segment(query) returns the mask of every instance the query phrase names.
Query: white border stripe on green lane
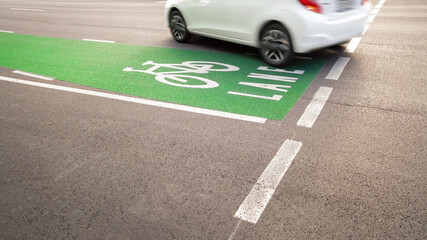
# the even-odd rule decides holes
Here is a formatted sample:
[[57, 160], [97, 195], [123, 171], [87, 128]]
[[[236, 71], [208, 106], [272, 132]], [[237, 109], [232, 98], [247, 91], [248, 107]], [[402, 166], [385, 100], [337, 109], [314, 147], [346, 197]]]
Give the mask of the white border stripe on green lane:
[[50, 81], [54, 80], [55, 79], [50, 77], [44, 76], [43, 76], [35, 74], [22, 71], [16, 70], [12, 72], [14, 73], [27, 76], [40, 79]]
[[115, 43], [115, 41], [105, 40], [91, 39], [81, 39], [84, 41], [98, 42], [107, 43]]
[[267, 118], [256, 117], [244, 115], [213, 110], [170, 103], [162, 102], [151, 100], [125, 96], [88, 90], [55, 85], [18, 79], [8, 77], [0, 76], [0, 80], [10, 82], [45, 88], [88, 95], [130, 102], [159, 107], [183, 111], [195, 113], [226, 118], [245, 121], [257, 123], [261, 123], [262, 124], [266, 122]]

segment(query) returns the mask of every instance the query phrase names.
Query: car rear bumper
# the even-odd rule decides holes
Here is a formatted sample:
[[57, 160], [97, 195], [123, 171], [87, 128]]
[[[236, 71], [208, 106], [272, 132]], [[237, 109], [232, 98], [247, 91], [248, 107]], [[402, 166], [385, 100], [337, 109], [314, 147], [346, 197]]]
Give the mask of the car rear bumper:
[[[305, 53], [313, 50], [338, 44], [348, 41], [352, 38], [362, 33], [371, 8], [371, 4], [367, 4], [357, 10], [355, 10], [340, 14], [336, 14], [328, 16], [310, 13], [310, 15], [305, 14], [301, 16], [301, 28], [295, 32], [293, 43], [295, 52], [300, 53]], [[313, 22], [313, 17], [318, 18]]]

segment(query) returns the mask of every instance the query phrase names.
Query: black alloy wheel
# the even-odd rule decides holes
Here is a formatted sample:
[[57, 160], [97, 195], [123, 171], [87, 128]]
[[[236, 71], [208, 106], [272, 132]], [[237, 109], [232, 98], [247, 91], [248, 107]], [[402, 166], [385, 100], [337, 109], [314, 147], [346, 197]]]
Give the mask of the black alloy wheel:
[[169, 20], [169, 26], [172, 34], [174, 38], [177, 42], [183, 43], [187, 42], [190, 38], [191, 34], [188, 32], [187, 28], [186, 23], [182, 15], [178, 10], [175, 10], [170, 13]]
[[290, 64], [293, 59], [294, 52], [290, 36], [287, 30], [282, 25], [277, 23], [273, 23], [264, 28], [260, 35], [260, 52], [262, 57], [265, 62], [271, 66], [276, 67], [283, 67]]

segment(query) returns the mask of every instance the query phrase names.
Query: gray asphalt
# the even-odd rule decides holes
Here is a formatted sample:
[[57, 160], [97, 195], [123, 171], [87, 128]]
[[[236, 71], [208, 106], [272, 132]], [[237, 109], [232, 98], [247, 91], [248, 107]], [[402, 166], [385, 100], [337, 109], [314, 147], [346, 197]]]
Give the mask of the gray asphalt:
[[[353, 54], [345, 53], [343, 47], [324, 49], [307, 55], [327, 60], [325, 66], [284, 120], [258, 124], [190, 113], [0, 81], [0, 239], [394, 239], [426, 239], [427, 206], [426, 95], [427, 2], [421, 0], [387, 0]], [[0, 1], [0, 29], [25, 34], [62, 38], [79, 39], [87, 38], [111, 40], [121, 43], [248, 54], [257, 53], [254, 49], [199, 37], [184, 45], [173, 42], [164, 22], [163, 5], [155, 1], [79, 0], [49, 1]], [[263, 171], [286, 139], [301, 141], [303, 145], [256, 225], [242, 221], [233, 216]], [[333, 87], [333, 92], [312, 129], [297, 127], [297, 121], [320, 86]], [[350, 61], [338, 81], [324, 80], [339, 56], [350, 57]], [[14, 74], [11, 69], [0, 67], [0, 75], [39, 82], [44, 81]], [[55, 80], [51, 84], [90, 89], [86, 87]], [[45, 9], [45, 12], [16, 11], [9, 8]]]

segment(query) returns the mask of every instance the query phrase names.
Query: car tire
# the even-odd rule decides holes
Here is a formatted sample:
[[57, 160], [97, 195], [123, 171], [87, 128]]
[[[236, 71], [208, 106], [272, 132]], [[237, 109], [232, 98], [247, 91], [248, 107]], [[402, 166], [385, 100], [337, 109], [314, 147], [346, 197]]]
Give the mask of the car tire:
[[186, 23], [183, 16], [182, 15], [178, 10], [174, 10], [170, 13], [169, 18], [169, 25], [172, 35], [175, 40], [176, 41], [182, 43], [188, 42], [191, 36], [192, 35], [188, 32]]
[[280, 68], [289, 65], [293, 61], [294, 53], [291, 39], [289, 34], [285, 27], [277, 23], [273, 23], [264, 28], [261, 32], [259, 40], [259, 50], [262, 58], [267, 64], [271, 66]]

